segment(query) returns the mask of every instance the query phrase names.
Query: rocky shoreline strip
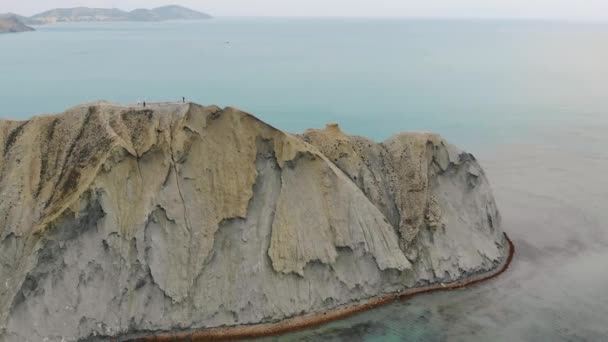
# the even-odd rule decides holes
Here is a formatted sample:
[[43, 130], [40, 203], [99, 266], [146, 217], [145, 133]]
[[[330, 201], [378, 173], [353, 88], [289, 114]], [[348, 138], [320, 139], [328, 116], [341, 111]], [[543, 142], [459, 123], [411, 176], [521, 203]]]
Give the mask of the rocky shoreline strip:
[[504, 234], [509, 247], [509, 254], [500, 267], [486, 273], [467, 279], [451, 283], [414, 288], [409, 289], [403, 292], [374, 298], [364, 301], [345, 305], [323, 312], [312, 313], [287, 319], [279, 322], [231, 327], [222, 327], [173, 333], [165, 332], [147, 335], [139, 334], [111, 340], [113, 342], [149, 342], [182, 341], [208, 341], [249, 339], [278, 335], [297, 330], [307, 329], [352, 316], [365, 311], [400, 300], [406, 300], [418, 295], [438, 291], [454, 290], [472, 286], [497, 277], [508, 269], [513, 259], [515, 251], [515, 246], [505, 232]]

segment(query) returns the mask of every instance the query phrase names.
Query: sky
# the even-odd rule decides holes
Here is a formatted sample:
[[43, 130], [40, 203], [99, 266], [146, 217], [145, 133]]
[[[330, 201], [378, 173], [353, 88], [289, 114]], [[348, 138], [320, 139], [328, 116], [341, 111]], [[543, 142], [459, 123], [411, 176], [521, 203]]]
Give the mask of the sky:
[[534, 18], [551, 19], [608, 21], [608, 0], [173, 0], [26, 0], [0, 0], [0, 12], [13, 12], [24, 15], [31, 15], [51, 8], [84, 6], [91, 7], [114, 7], [129, 10], [140, 7], [149, 8], [170, 4], [178, 4], [209, 13], [216, 16], [338, 16], [421, 17], [492, 18]]

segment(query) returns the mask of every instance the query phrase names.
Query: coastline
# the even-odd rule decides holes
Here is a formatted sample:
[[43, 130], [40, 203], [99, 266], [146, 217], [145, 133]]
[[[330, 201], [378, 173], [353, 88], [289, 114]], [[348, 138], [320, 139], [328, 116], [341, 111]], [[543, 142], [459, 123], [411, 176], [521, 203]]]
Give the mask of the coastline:
[[505, 272], [509, 267], [513, 259], [515, 251], [514, 245], [506, 233], [504, 233], [509, 249], [508, 257], [496, 268], [485, 273], [444, 285], [438, 284], [408, 289], [403, 292], [381, 296], [355, 303], [347, 304], [322, 312], [311, 313], [286, 319], [278, 322], [239, 326], [202, 329], [180, 332], [163, 332], [146, 334], [138, 333], [128, 336], [109, 339], [113, 342], [160, 342], [184, 340], [191, 341], [209, 341], [250, 339], [279, 335], [298, 330], [306, 329], [318, 326], [334, 321], [346, 318], [371, 309], [391, 303], [397, 300], [406, 300], [418, 295], [439, 291], [446, 291], [459, 289], [476, 285], [482, 282], [493, 279]]

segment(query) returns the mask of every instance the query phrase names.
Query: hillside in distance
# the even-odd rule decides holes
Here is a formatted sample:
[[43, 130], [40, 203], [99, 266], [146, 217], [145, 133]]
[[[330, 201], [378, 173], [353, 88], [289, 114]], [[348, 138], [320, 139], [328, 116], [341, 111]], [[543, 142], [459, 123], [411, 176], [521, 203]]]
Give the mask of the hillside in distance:
[[125, 11], [115, 8], [91, 8], [87, 7], [65, 8], [59, 8], [46, 11], [27, 18], [26, 23], [31, 24], [39, 25], [60, 22], [78, 22], [101, 21], [154, 21], [177, 20], [201, 20], [213, 18], [210, 15], [180, 6], [174, 5], [170, 5], [151, 9], [136, 9], [132, 11]]

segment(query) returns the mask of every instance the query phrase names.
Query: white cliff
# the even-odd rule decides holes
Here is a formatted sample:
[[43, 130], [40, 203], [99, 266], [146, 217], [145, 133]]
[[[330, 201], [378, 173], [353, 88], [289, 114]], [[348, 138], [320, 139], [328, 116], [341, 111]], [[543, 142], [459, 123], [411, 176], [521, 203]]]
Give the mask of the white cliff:
[[402, 133], [380, 144], [361, 137], [346, 136], [336, 125], [294, 136], [276, 129], [237, 109], [189, 104], [151, 105], [147, 109], [100, 103], [76, 107], [58, 115], [41, 116], [22, 122], [0, 120], [0, 341], [77, 341], [159, 331], [171, 331], [274, 322], [306, 313], [319, 312], [345, 304], [422, 285], [459, 280], [494, 269], [507, 257], [507, 244], [501, 231], [500, 218], [486, 178], [475, 159], [431, 133]]

